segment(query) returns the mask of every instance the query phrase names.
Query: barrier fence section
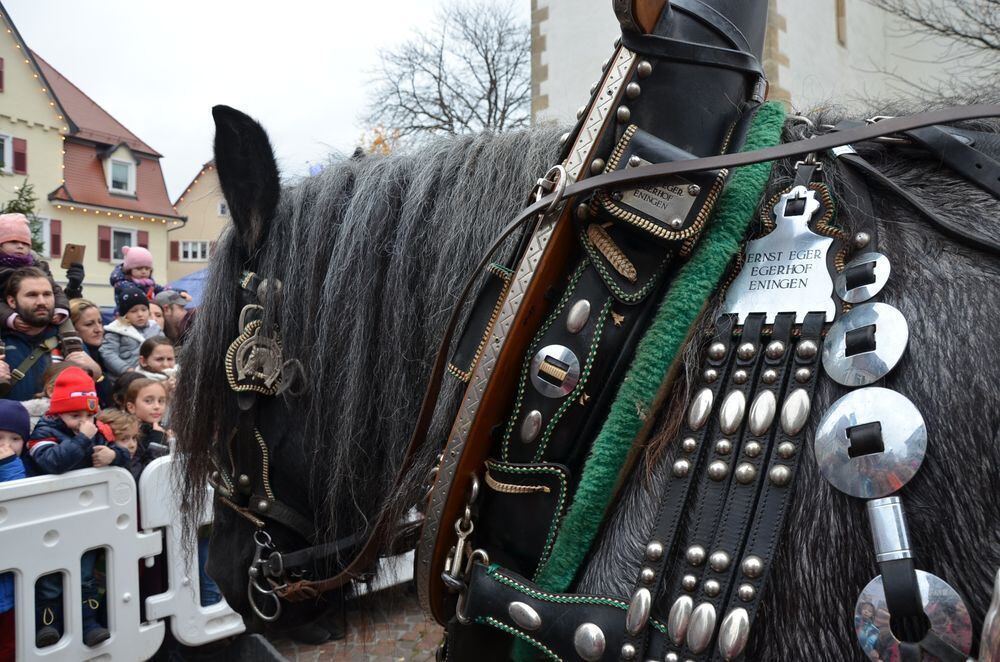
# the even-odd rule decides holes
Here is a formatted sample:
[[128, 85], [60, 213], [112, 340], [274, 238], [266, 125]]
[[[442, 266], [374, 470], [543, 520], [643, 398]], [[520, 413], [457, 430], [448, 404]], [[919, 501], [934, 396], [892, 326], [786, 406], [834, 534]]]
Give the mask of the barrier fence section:
[[[172, 457], [164, 457], [152, 462], [143, 473], [138, 491], [131, 473], [119, 468], [85, 469], [64, 474], [0, 483], [0, 573], [9, 572], [14, 576], [17, 661], [102, 659], [132, 662], [152, 658], [164, 640], [167, 618], [175, 638], [187, 645], [199, 645], [243, 632], [243, 621], [224, 601], [208, 607], [199, 606], [197, 554], [183, 554], [178, 508], [171, 484]], [[104, 549], [106, 561], [106, 610], [111, 639], [93, 648], [85, 647], [82, 638], [81, 558], [86, 551]], [[40, 649], [35, 646], [35, 583], [40, 576], [55, 572], [62, 575], [63, 635], [57, 644]], [[163, 552], [169, 579], [167, 593], [147, 597], [147, 623], [140, 622], [139, 563]], [[137, 515], [141, 506], [143, 533], [138, 530]]]

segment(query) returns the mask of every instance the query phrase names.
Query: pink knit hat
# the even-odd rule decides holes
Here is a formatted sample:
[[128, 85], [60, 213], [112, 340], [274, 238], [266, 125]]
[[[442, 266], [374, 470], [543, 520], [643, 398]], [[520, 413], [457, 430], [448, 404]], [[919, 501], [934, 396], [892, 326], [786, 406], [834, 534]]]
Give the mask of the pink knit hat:
[[121, 249], [124, 255], [123, 266], [123, 270], [127, 272], [134, 268], [143, 267], [153, 268], [153, 259], [149, 250], [141, 247], [133, 247], [125, 246]]
[[0, 215], [0, 243], [12, 241], [18, 241], [31, 245], [32, 240], [27, 218], [22, 213], [10, 213]]

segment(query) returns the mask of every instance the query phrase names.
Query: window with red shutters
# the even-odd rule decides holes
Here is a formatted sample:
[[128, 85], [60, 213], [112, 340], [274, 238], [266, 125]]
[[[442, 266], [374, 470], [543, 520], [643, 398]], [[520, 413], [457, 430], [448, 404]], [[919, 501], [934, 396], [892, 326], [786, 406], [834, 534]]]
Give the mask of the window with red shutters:
[[60, 257], [62, 254], [61, 250], [62, 246], [61, 239], [61, 220], [51, 219], [50, 222], [50, 257], [55, 258]]
[[137, 242], [138, 246], [148, 249], [149, 247], [149, 233], [146, 231], [137, 231]]
[[15, 174], [27, 174], [27, 153], [26, 140], [19, 138], [13, 138], [13, 170]]
[[3, 58], [0, 58], [0, 92], [4, 92], [4, 62]]
[[108, 226], [98, 226], [98, 259], [101, 261], [111, 261], [111, 228]]
[[179, 261], [179, 241], [170, 241], [170, 261], [176, 262]]

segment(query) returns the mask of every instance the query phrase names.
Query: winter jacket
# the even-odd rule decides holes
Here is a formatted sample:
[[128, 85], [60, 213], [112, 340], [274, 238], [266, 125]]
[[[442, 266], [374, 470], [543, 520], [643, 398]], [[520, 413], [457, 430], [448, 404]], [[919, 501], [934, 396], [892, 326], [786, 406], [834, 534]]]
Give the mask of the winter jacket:
[[30, 400], [22, 401], [22, 404], [29, 413], [31, 429], [33, 429], [41, 419], [47, 412], [51, 403], [51, 399], [47, 397], [39, 397]]
[[[25, 467], [20, 457], [13, 455], [0, 461], [0, 483], [17, 480], [26, 477]], [[14, 581], [11, 573], [0, 574], [0, 613], [8, 611], [14, 607]]]
[[142, 423], [140, 427], [140, 431], [135, 455], [132, 457], [130, 470], [137, 481], [145, 467], [152, 461], [169, 453], [169, 447], [165, 433], [153, 429], [152, 424]]
[[72, 433], [57, 415], [47, 415], [41, 419], [32, 432], [27, 444], [28, 451], [26, 465], [28, 475], [59, 474], [78, 469], [92, 467], [92, 453], [95, 446], [104, 444], [114, 450], [116, 457], [112, 464], [129, 470], [130, 456], [127, 450], [121, 447], [108, 444], [103, 435], [99, 432], [92, 438], [80, 433]]
[[120, 376], [131, 368], [135, 368], [139, 361], [139, 351], [142, 344], [146, 339], [163, 334], [160, 328], [154, 321], [150, 320], [145, 328], [140, 329], [119, 318], [105, 326], [105, 335], [99, 351], [105, 370], [114, 377]]
[[[24, 266], [33, 266], [42, 270], [48, 276], [53, 287], [55, 312], [62, 313], [67, 317], [69, 316], [69, 300], [63, 290], [53, 279], [47, 262], [40, 260], [32, 254], [34, 263]], [[16, 311], [6, 304], [6, 297], [0, 297], [0, 320], [5, 328], [11, 329], [12, 318]], [[0, 292], [5, 292], [8, 280], [17, 267], [5, 266], [0, 262]]]
[[134, 280], [123, 272], [123, 264], [118, 264], [114, 269], [109, 279], [110, 283], [114, 288], [114, 292], [116, 304], [119, 302], [119, 296], [124, 287], [133, 286], [137, 287], [146, 293], [147, 298], [152, 301], [154, 297], [165, 289], [163, 286], [156, 284], [152, 278], [138, 281]]
[[[14, 370], [28, 357], [36, 346], [47, 339], [58, 335], [58, 327], [50, 326], [39, 334], [31, 336], [10, 330], [5, 330], [2, 337], [5, 344], [5, 356], [3, 360]], [[51, 352], [42, 355], [26, 373], [10, 390], [5, 397], [12, 400], [23, 401], [33, 399], [42, 388], [41, 379], [43, 374], [52, 362]]]

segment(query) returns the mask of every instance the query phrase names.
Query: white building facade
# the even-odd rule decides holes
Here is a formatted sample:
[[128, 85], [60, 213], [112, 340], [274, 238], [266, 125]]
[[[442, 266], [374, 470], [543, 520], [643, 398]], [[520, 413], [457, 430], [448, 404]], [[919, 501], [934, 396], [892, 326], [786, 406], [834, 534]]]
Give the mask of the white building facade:
[[[769, 98], [787, 101], [796, 112], [831, 105], [853, 108], [870, 108], [869, 100], [912, 96], [926, 90], [950, 87], [964, 70], [971, 77], [982, 72], [968, 60], [956, 60], [955, 45], [941, 39], [914, 34], [911, 26], [862, 0], [769, 0], [769, 24], [765, 42], [764, 65], [770, 83]], [[535, 121], [553, 120], [563, 123], [573, 120], [579, 106], [587, 100], [589, 88], [599, 76], [603, 60], [609, 56], [620, 29], [610, 0], [532, 0], [532, 113]]]

